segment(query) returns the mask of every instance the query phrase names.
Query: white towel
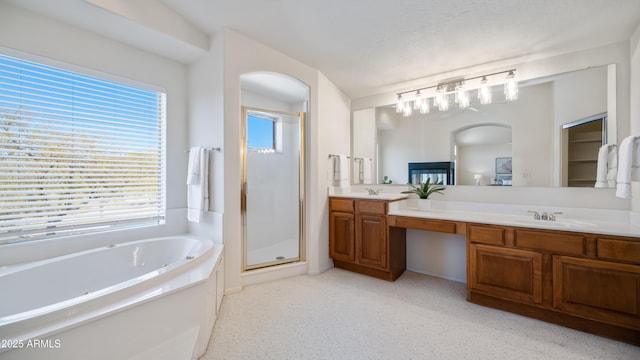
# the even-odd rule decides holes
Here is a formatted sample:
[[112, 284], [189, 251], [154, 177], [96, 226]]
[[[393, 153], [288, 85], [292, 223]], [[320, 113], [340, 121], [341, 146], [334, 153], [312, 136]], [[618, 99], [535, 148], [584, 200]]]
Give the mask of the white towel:
[[334, 180], [338, 181], [347, 180], [349, 175], [349, 161], [347, 155], [335, 155], [334, 158]]
[[188, 221], [199, 223], [201, 219], [204, 211], [208, 211], [209, 196], [208, 187], [208, 169], [209, 157], [205, 147], [191, 147], [190, 151], [187, 180], [188, 190]]
[[616, 196], [623, 198], [631, 198], [631, 181], [640, 181], [640, 136], [629, 136], [622, 141], [619, 148], [617, 182], [617, 187]]
[[617, 146], [614, 144], [606, 144], [601, 146], [598, 153], [597, 164], [597, 170], [595, 188], [612, 188], [616, 186], [617, 164]]
[[371, 158], [366, 157], [362, 157], [362, 183], [367, 184], [371, 184], [372, 182], [372, 177], [371, 162], [372, 162]]
[[195, 146], [190, 149], [189, 154], [189, 159], [187, 177], [186, 185], [196, 185], [200, 183], [200, 176], [201, 168], [200, 164], [201, 154], [201, 150], [205, 148], [202, 147]]

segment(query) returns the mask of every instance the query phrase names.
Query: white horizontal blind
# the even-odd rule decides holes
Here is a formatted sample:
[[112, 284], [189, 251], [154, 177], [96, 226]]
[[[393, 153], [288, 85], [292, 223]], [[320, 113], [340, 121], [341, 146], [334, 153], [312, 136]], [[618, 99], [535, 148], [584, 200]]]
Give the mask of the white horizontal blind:
[[165, 214], [164, 136], [165, 116], [165, 94], [15, 58], [0, 55], [0, 244], [74, 233], [82, 233], [124, 226], [164, 223]]

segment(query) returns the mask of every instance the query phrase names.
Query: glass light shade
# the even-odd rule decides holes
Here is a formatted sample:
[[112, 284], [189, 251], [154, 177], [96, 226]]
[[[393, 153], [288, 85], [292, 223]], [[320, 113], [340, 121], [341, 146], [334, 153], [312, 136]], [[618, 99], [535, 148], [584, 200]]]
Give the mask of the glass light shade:
[[465, 109], [469, 107], [470, 105], [470, 99], [469, 95], [467, 91], [466, 90], [463, 94], [459, 95], [459, 99], [458, 104], [461, 109]]
[[478, 98], [480, 101], [480, 103], [484, 105], [493, 103], [492, 102], [492, 92], [490, 86], [488, 86], [486, 77], [483, 77], [481, 81], [481, 85], [479, 89], [478, 90]]
[[443, 86], [439, 85], [436, 90], [436, 94], [433, 100], [434, 107], [439, 107], [441, 102], [442, 102], [444, 97], [446, 96], [445, 94], [445, 90]]
[[470, 104], [470, 100], [469, 93], [466, 91], [459, 93], [459, 99], [458, 104], [461, 109], [463, 109], [468, 108]]
[[411, 103], [410, 102], [406, 102], [404, 108], [402, 112], [404, 117], [408, 117], [412, 115], [413, 109], [413, 107]]
[[419, 110], [420, 112], [420, 114], [425, 114], [429, 113], [430, 109], [429, 108], [429, 103], [426, 98], [422, 103]]
[[419, 90], [416, 93], [416, 97], [414, 101], [413, 106], [414, 110], [416, 110], [420, 109], [425, 99], [423, 99], [421, 94]]
[[464, 82], [460, 82], [456, 85], [455, 92], [455, 101], [458, 105], [459, 107], [463, 109], [469, 107], [470, 103], [469, 95], [467, 90], [466, 90], [464, 86]]
[[404, 102], [401, 95], [398, 95], [396, 106], [396, 113], [400, 113], [403, 112], [404, 108]]
[[438, 109], [441, 111], [447, 111], [449, 108], [449, 100], [447, 94], [443, 94], [441, 99], [438, 105]]
[[518, 85], [514, 75], [513, 71], [510, 71], [506, 79], [504, 92], [507, 101], [511, 101], [519, 99], [518, 98]]
[[464, 96], [464, 83], [462, 82], [458, 82], [455, 87], [455, 92], [454, 99], [455, 103], [459, 103], [460, 99]]

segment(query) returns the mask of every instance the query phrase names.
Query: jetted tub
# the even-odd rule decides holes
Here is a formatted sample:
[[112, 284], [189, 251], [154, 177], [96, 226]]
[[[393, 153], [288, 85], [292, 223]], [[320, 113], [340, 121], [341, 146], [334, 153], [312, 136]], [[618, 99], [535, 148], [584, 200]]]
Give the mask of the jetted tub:
[[223, 282], [222, 246], [211, 241], [188, 236], [179, 236], [127, 242], [39, 261], [0, 268], [0, 359], [173, 359], [195, 359], [205, 352], [222, 296]]

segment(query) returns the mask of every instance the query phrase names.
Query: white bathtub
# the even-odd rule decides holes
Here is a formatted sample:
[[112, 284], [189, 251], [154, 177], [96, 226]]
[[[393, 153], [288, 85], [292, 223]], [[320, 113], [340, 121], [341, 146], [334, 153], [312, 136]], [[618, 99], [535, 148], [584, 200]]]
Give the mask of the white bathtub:
[[205, 352], [222, 296], [223, 284], [222, 246], [209, 241], [187, 236], [179, 236], [144, 240], [118, 244], [39, 261], [0, 268], [0, 359], [173, 359], [195, 359]]

